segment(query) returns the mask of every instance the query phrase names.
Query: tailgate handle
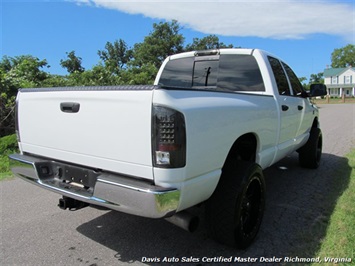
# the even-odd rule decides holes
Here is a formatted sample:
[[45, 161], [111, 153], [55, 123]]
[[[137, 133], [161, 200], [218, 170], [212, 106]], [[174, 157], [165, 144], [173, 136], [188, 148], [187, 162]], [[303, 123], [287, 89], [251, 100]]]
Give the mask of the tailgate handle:
[[78, 112], [80, 108], [80, 104], [75, 102], [64, 102], [60, 103], [60, 108], [62, 112], [71, 113], [76, 113]]

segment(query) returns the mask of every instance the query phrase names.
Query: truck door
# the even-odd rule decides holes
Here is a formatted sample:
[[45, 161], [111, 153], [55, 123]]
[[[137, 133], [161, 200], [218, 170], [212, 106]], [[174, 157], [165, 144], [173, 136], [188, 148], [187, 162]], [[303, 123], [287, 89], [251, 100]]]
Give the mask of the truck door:
[[312, 124], [312, 120], [313, 118], [312, 113], [312, 109], [309, 103], [306, 92], [303, 89], [303, 87], [298, 78], [291, 68], [286, 64], [282, 63], [288, 77], [292, 90], [293, 96], [298, 112], [299, 125], [294, 138], [296, 139], [296, 144], [301, 142], [303, 138], [307, 137], [306, 135], [309, 130], [309, 128]]
[[274, 160], [274, 162], [285, 156], [292, 151], [295, 143], [295, 138], [297, 134], [298, 130], [300, 126], [302, 115], [302, 111], [304, 108], [301, 98], [293, 96], [293, 92], [283, 66], [281, 62], [277, 59], [269, 56], [268, 58], [274, 75], [278, 91], [278, 95], [276, 97], [279, 106], [280, 126], [278, 146], [278, 151]]

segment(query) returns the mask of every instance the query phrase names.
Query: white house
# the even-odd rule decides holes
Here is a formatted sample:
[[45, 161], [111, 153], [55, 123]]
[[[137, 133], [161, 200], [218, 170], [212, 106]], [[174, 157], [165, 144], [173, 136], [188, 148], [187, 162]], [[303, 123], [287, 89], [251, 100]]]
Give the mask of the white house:
[[347, 97], [355, 97], [355, 68], [350, 66], [345, 68], [328, 68], [324, 70], [324, 84], [327, 86], [329, 95], [332, 96], [342, 97], [343, 93]]

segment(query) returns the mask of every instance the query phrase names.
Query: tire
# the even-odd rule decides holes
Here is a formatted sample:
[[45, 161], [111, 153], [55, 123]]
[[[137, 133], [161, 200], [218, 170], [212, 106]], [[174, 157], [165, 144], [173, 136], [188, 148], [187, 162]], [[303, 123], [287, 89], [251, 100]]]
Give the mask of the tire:
[[311, 169], [315, 169], [319, 167], [321, 159], [322, 151], [322, 143], [323, 143], [321, 130], [318, 128], [312, 128], [310, 134], [310, 136], [306, 144], [300, 149], [299, 150], [299, 162], [302, 167]]
[[215, 191], [206, 204], [206, 220], [209, 233], [217, 242], [242, 249], [247, 248], [254, 240], [260, 228], [265, 206], [265, 183], [261, 167], [258, 164], [244, 161], [228, 162], [223, 169], [220, 181]]

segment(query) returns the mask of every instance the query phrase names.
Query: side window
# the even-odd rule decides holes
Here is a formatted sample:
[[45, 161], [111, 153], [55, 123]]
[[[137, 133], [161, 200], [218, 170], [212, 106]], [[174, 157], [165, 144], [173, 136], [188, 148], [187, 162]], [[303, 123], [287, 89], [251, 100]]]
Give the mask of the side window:
[[287, 64], [283, 63], [282, 64], [285, 69], [290, 81], [294, 96], [301, 96], [303, 93], [303, 87], [296, 75], [293, 71]]
[[166, 65], [161, 76], [159, 81], [159, 85], [170, 86], [175, 87], [190, 88], [192, 85], [192, 72], [194, 61], [193, 57], [189, 57], [191, 58], [186, 58], [174, 60], [169, 61]]
[[275, 58], [269, 56], [268, 59], [274, 74], [276, 81], [278, 89], [280, 95], [291, 95], [290, 89], [289, 86], [286, 75], [279, 60]]
[[253, 56], [249, 55], [221, 55], [220, 58], [219, 70], [218, 79], [217, 83], [218, 89], [225, 91], [265, 91], [264, 83], [261, 74], [258, 64], [256, 60]]

